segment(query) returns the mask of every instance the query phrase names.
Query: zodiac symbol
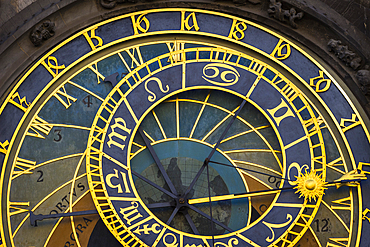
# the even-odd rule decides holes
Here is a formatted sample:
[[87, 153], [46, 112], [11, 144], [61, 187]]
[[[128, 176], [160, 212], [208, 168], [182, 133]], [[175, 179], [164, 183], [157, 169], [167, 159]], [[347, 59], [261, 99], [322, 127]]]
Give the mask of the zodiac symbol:
[[152, 102], [156, 100], [156, 96], [153, 92], [148, 89], [147, 85], [150, 81], [154, 81], [157, 82], [158, 85], [161, 92], [163, 93], [167, 93], [169, 91], [169, 87], [170, 86], [166, 85], [166, 90], [163, 89], [163, 85], [160, 79], [155, 77], [153, 77], [149, 79], [145, 82], [145, 88], [148, 93], [152, 95], [150, 95], [149, 94], [148, 99], [151, 103]]
[[[165, 234], [163, 238], [163, 242], [166, 247], [177, 247], [178, 245], [177, 241], [177, 237], [172, 233], [169, 233]], [[170, 239], [171, 239], [172, 237], [173, 241], [169, 243], [167, 242], [168, 236], [170, 236], [169, 240]]]
[[[215, 85], [222, 86], [230, 86], [235, 84], [238, 82], [240, 75], [238, 71], [233, 67], [226, 64], [220, 63], [213, 63], [211, 64], [207, 64], [203, 69], [203, 74], [202, 78], [207, 81]], [[223, 82], [217, 82], [209, 79], [217, 78], [216, 77], [220, 75], [220, 77]], [[213, 70], [214, 74], [210, 75], [205, 72], [208, 70]], [[222, 68], [227, 69], [220, 74], [220, 72], [219, 68]], [[229, 79], [226, 79], [227, 75], [232, 75], [233, 78]]]
[[149, 234], [149, 231], [151, 231], [156, 234], [157, 234], [162, 230], [156, 228], [161, 226], [157, 223], [154, 223], [151, 227], [149, 227], [148, 228], [149, 224], [145, 224], [141, 230], [139, 225], [136, 230], [133, 231], [133, 232], [139, 235], [141, 235], [141, 231], [142, 232], [147, 235]]

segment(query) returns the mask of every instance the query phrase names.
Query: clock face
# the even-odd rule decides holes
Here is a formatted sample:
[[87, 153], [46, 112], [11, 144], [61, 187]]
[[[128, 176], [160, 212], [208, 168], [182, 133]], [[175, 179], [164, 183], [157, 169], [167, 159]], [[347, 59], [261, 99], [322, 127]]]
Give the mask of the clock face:
[[360, 246], [366, 242], [370, 213], [370, 199], [363, 191], [370, 185], [365, 176], [369, 174], [370, 156], [369, 136], [363, 114], [336, 76], [302, 49], [283, 37], [246, 20], [214, 12], [184, 9], [165, 9], [140, 12], [114, 18], [84, 30], [57, 46], [31, 67], [13, 88], [2, 105], [0, 135], [2, 170], [1, 239], [3, 246], [103, 246], [197, 246]]

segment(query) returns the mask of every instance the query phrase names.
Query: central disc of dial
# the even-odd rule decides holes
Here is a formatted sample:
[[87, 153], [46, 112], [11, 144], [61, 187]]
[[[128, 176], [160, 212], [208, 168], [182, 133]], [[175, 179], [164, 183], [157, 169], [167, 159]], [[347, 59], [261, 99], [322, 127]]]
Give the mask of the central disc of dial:
[[[216, 151], [211, 160], [228, 165], [227, 166], [211, 163], [209, 163], [209, 179], [205, 168], [196, 183], [187, 196], [183, 196], [189, 186], [202, 166], [206, 157], [208, 156], [212, 149], [210, 146], [193, 140], [171, 140], [152, 145], [176, 190], [178, 198], [177, 201], [140, 179], [135, 179], [135, 187], [140, 197], [154, 215], [164, 222], [166, 222], [173, 212], [178, 202], [182, 206], [170, 224], [174, 228], [184, 232], [193, 233], [186, 217], [189, 216], [201, 235], [210, 235], [210, 220], [190, 208], [188, 204], [188, 199], [201, 198], [208, 197], [210, 192], [212, 197], [220, 195], [226, 195], [247, 192], [247, 187], [242, 177], [236, 169], [228, 166], [233, 166], [231, 162], [221, 153]], [[245, 227], [248, 221], [250, 204], [248, 199], [238, 199], [212, 202], [212, 217], [216, 220], [235, 230]], [[170, 191], [168, 186], [158, 167], [153, 160], [148, 150], [144, 149], [131, 160], [130, 165], [132, 169], [156, 184]], [[210, 213], [210, 205], [208, 202], [195, 205], [193, 206], [209, 215]], [[215, 224], [214, 226], [215, 234], [222, 234], [226, 233], [225, 229]], [[155, 205], [163, 202], [169, 202], [172, 206], [151, 208]]]

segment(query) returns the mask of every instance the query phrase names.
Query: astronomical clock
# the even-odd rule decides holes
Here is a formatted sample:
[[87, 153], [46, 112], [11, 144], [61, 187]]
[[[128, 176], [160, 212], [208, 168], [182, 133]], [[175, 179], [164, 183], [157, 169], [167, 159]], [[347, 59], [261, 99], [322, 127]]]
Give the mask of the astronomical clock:
[[37, 59], [19, 78], [4, 96], [0, 111], [1, 217], [1, 246], [12, 247], [95, 247], [99, 246], [214, 247], [286, 247], [290, 246], [339, 247], [366, 246], [365, 237], [370, 231], [370, 174], [369, 120], [345, 84], [326, 63], [304, 47], [281, 34], [248, 20], [225, 14], [197, 9], [168, 8], [148, 10], [114, 17], [91, 26], [71, 36]]

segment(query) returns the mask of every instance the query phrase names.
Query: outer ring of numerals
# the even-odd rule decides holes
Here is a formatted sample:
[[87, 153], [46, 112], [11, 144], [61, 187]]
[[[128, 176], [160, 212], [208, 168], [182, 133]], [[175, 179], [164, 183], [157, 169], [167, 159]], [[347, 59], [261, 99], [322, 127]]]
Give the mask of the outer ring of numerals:
[[[238, 58], [233, 62], [220, 59], [214, 59], [211, 54], [207, 59], [198, 57], [203, 48], [197, 48], [172, 52], [158, 57], [149, 61], [138, 67], [121, 80], [104, 101], [94, 121], [88, 144], [87, 169], [90, 189], [97, 208], [103, 220], [109, 229], [122, 244], [134, 241], [138, 242], [142, 245], [146, 246], [133, 232], [133, 227], [126, 225], [117, 211], [115, 203], [108, 194], [105, 179], [103, 175], [102, 159], [106, 158], [112, 161], [116, 158], [103, 153], [103, 146], [106, 141], [108, 128], [112, 126], [114, 114], [121, 104], [127, 104], [127, 98], [142, 82], [156, 74], [177, 65], [181, 66], [197, 62], [222, 63], [248, 71], [256, 75], [258, 79], [252, 86], [246, 98], [253, 98], [253, 91], [261, 79], [269, 83], [281, 96], [281, 104], [267, 110], [260, 107], [257, 103], [250, 100], [273, 124], [275, 131], [279, 132], [278, 128], [282, 119], [274, 115], [281, 107], [287, 107], [290, 111], [299, 121], [305, 134], [302, 138], [287, 144], [280, 138], [281, 143], [285, 143], [282, 148], [284, 156], [287, 150], [304, 139], [309, 147], [308, 151], [310, 160], [309, 168], [317, 168], [317, 161], [320, 161], [323, 179], [325, 179], [325, 149], [319, 125], [313, 112], [300, 91], [290, 82], [271, 67], [264, 63], [246, 55], [228, 50], [221, 50]], [[302, 202], [300, 206], [296, 217], [287, 216], [287, 229], [281, 234], [271, 239], [270, 246], [274, 245], [286, 238], [290, 230], [295, 226], [301, 227], [299, 236], [303, 235], [312, 221], [321, 202], [321, 197], [314, 203]], [[266, 217], [267, 213], [259, 221], [247, 227], [228, 235], [217, 237], [220, 241], [227, 236], [231, 240], [233, 236], [238, 236], [241, 240], [253, 245], [253, 241], [243, 235], [246, 230], [254, 227], [261, 222], [275, 235], [273, 227], [279, 223], [263, 221]], [[144, 116], [154, 107], [166, 98], [182, 91], [189, 90], [184, 88], [173, 92], [152, 104], [151, 108], [137, 118], [131, 109], [129, 109], [137, 125], [131, 131], [135, 133]], [[181, 54], [185, 56], [188, 52], [196, 53], [195, 60], [174, 61], [173, 56]], [[149, 68], [152, 63], [157, 63], [163, 59], [168, 59], [171, 63], [151, 72]], [[146, 207], [137, 194], [131, 204], [131, 210], [135, 210], [139, 204], [144, 208]], [[130, 85], [130, 89], [124, 93], [120, 90], [121, 86], [130, 81], [136, 81], [135, 85]], [[156, 241], [169, 231], [170, 227], [163, 225]], [[284, 177], [290, 177], [287, 173], [291, 169], [284, 158]], [[240, 58], [246, 58], [252, 62], [247, 66], [239, 64]], [[304, 214], [305, 224], [298, 223], [299, 216], [303, 215], [304, 207], [309, 212]], [[320, 148], [323, 155], [315, 158], [313, 148]], [[204, 47], [203, 51], [215, 54], [217, 49]], [[129, 171], [129, 164], [128, 159], [120, 165]], [[303, 120], [301, 114], [304, 111], [310, 115], [309, 119]], [[268, 78], [265, 73], [267, 68], [275, 75]], [[310, 138], [314, 135], [319, 139], [319, 143], [313, 143]], [[290, 243], [291, 247], [300, 239], [297, 235]], [[147, 70], [146, 76], [140, 77], [141, 70]], [[198, 236], [182, 233], [186, 237], [196, 238]], [[97, 123], [103, 119], [106, 124], [102, 127]], [[298, 99], [303, 103], [298, 107], [294, 102]], [[242, 97], [239, 93], [231, 90], [225, 90]], [[176, 229], [171, 229], [172, 234], [179, 234]], [[103, 116], [103, 112], [110, 112], [109, 117]], [[211, 86], [206, 88], [220, 89], [220, 87]], [[154, 219], [156, 218], [146, 209], [147, 213]], [[132, 136], [127, 150], [129, 150], [132, 142]], [[125, 210], [129, 210], [129, 206], [122, 210], [125, 215]], [[275, 207], [281, 203], [276, 200]], [[157, 224], [164, 224], [156, 219]], [[133, 185], [133, 181], [130, 177], [131, 185]], [[210, 237], [203, 237], [203, 239], [210, 239]], [[302, 163], [299, 169], [303, 169]]]

